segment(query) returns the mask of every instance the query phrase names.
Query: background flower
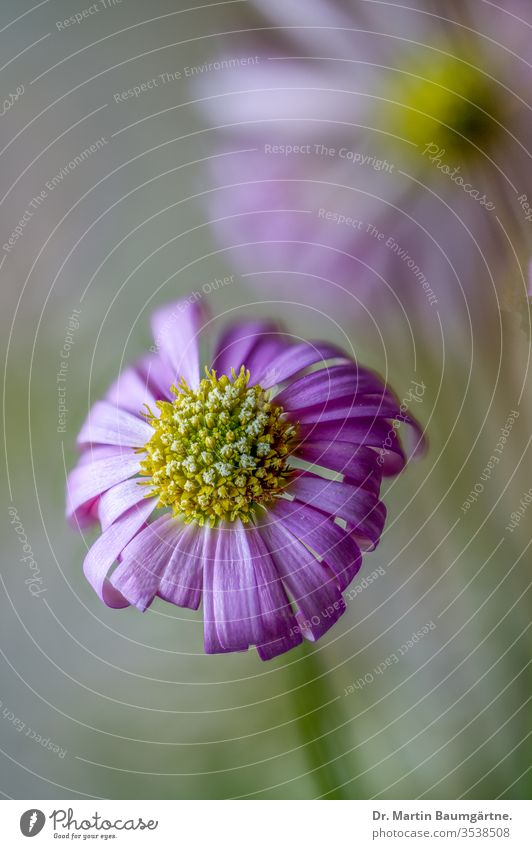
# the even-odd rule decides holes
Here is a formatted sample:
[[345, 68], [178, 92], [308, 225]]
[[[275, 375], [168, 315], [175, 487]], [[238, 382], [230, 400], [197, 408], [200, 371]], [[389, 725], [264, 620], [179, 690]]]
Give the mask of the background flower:
[[248, 53], [257, 60], [225, 74], [197, 78], [196, 90], [210, 128], [217, 128], [216, 145], [228, 154], [211, 160], [216, 188], [210, 195], [210, 210], [221, 244], [231, 249], [231, 259], [263, 291], [283, 292], [283, 272], [291, 271], [293, 289], [319, 304], [364, 315], [363, 305], [385, 316], [403, 309], [432, 337], [441, 318], [449, 333], [466, 333], [471, 320], [496, 325], [498, 309], [522, 309], [526, 296], [524, 270], [530, 244], [527, 206], [532, 194], [528, 129], [532, 105], [529, 101], [531, 65], [528, 12], [522, 2], [506, 4], [504, 9], [477, 2], [428, 6], [373, 2], [257, 3], [253, 4], [265, 16], [263, 41], [250, 37]]

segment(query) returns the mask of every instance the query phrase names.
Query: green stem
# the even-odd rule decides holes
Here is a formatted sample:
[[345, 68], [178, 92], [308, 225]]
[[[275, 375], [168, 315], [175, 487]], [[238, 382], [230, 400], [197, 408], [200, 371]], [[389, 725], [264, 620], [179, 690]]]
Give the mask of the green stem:
[[340, 742], [345, 736], [341, 731], [334, 731], [345, 721], [339, 708], [336, 695], [329, 690], [325, 673], [319, 658], [319, 651], [306, 643], [300, 648], [301, 655], [298, 661], [289, 666], [295, 716], [310, 774], [316, 784], [316, 796], [328, 799], [344, 799], [353, 797], [347, 795], [342, 785], [353, 776], [346, 773], [345, 760]]

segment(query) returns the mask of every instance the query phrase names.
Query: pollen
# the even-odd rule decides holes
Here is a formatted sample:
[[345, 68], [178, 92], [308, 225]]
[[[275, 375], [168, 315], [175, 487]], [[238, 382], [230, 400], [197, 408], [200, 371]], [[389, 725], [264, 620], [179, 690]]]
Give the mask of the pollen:
[[242, 366], [238, 374], [234, 371], [218, 378], [214, 370], [205, 370], [206, 376], [195, 391], [190, 388], [184, 379], [170, 389], [175, 397], [172, 401], [157, 400], [158, 416], [147, 406], [142, 414], [155, 431], [143, 449], [147, 455], [141, 463], [140, 474], [147, 478], [138, 482], [151, 488], [146, 497], [158, 496], [158, 508], [169, 508], [186, 523], [208, 524], [213, 527], [221, 521], [241, 521], [248, 523], [259, 505], [267, 505], [282, 494], [294, 473], [288, 461], [297, 444], [297, 424], [287, 419], [281, 406], [271, 402], [268, 393], [259, 385], [249, 386], [250, 372]]

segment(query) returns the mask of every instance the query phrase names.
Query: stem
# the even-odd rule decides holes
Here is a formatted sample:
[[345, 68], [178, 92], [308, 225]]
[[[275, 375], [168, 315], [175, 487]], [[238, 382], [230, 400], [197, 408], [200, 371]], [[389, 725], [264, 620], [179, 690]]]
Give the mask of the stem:
[[297, 725], [304, 747], [309, 769], [316, 786], [316, 796], [331, 799], [344, 799], [348, 798], [342, 785], [353, 776], [346, 773], [343, 758], [343, 751], [339, 745], [340, 740], [345, 739], [344, 735], [334, 730], [344, 722], [335, 695], [328, 688], [326, 677], [319, 659], [319, 650], [312, 648], [305, 642], [301, 647], [301, 658], [289, 667], [291, 680], [294, 688], [291, 693]]

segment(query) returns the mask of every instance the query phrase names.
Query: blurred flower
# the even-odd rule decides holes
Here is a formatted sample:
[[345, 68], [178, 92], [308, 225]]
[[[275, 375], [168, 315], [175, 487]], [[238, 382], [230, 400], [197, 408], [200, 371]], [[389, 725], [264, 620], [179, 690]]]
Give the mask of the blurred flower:
[[[401, 421], [410, 425], [420, 447], [423, 442], [419, 427], [376, 375], [360, 367], [340, 349], [324, 342], [291, 342], [287, 334], [268, 322], [241, 322], [227, 328], [215, 346], [211, 369], [201, 378], [198, 338], [207, 336], [208, 324], [194, 296], [161, 308], [153, 316], [152, 327], [157, 347], [118, 378], [104, 399], [94, 405], [77, 439], [82, 455], [67, 484], [67, 516], [83, 527], [98, 519], [103, 532], [86, 555], [85, 575], [103, 601], [111, 607], [137, 606], [143, 612], [157, 596], [176, 605], [197, 609], [203, 597], [206, 652], [240, 651], [255, 644], [263, 660], [273, 657], [308, 639], [317, 640], [345, 610], [342, 593], [361, 566], [361, 550], [377, 546], [387, 513], [379, 497], [382, 474], [397, 474], [406, 459], [396, 432]], [[288, 593], [298, 608], [294, 614]]]
[[250, 45], [250, 53], [261, 54], [256, 62], [199, 80], [196, 87], [211, 127], [225, 128], [221, 155], [212, 158], [215, 183], [210, 210], [223, 245], [232, 249], [232, 260], [246, 273], [293, 271], [302, 291], [328, 305], [333, 294], [343, 307], [353, 308], [353, 298], [343, 297], [342, 290], [353, 292], [363, 302], [396, 305], [397, 297], [410, 308], [434, 316], [433, 308], [461, 310], [465, 316], [480, 305], [473, 295], [482, 296], [484, 312], [490, 299], [497, 303], [497, 269], [522, 247], [532, 208], [532, 172], [528, 147], [531, 73], [530, 24], [520, 18], [527, 6], [514, 0], [501, 9], [492, 3], [469, 2], [411, 6], [386, 2], [359, 2], [255, 0], [254, 4], [274, 27], [265, 29], [266, 42]]

